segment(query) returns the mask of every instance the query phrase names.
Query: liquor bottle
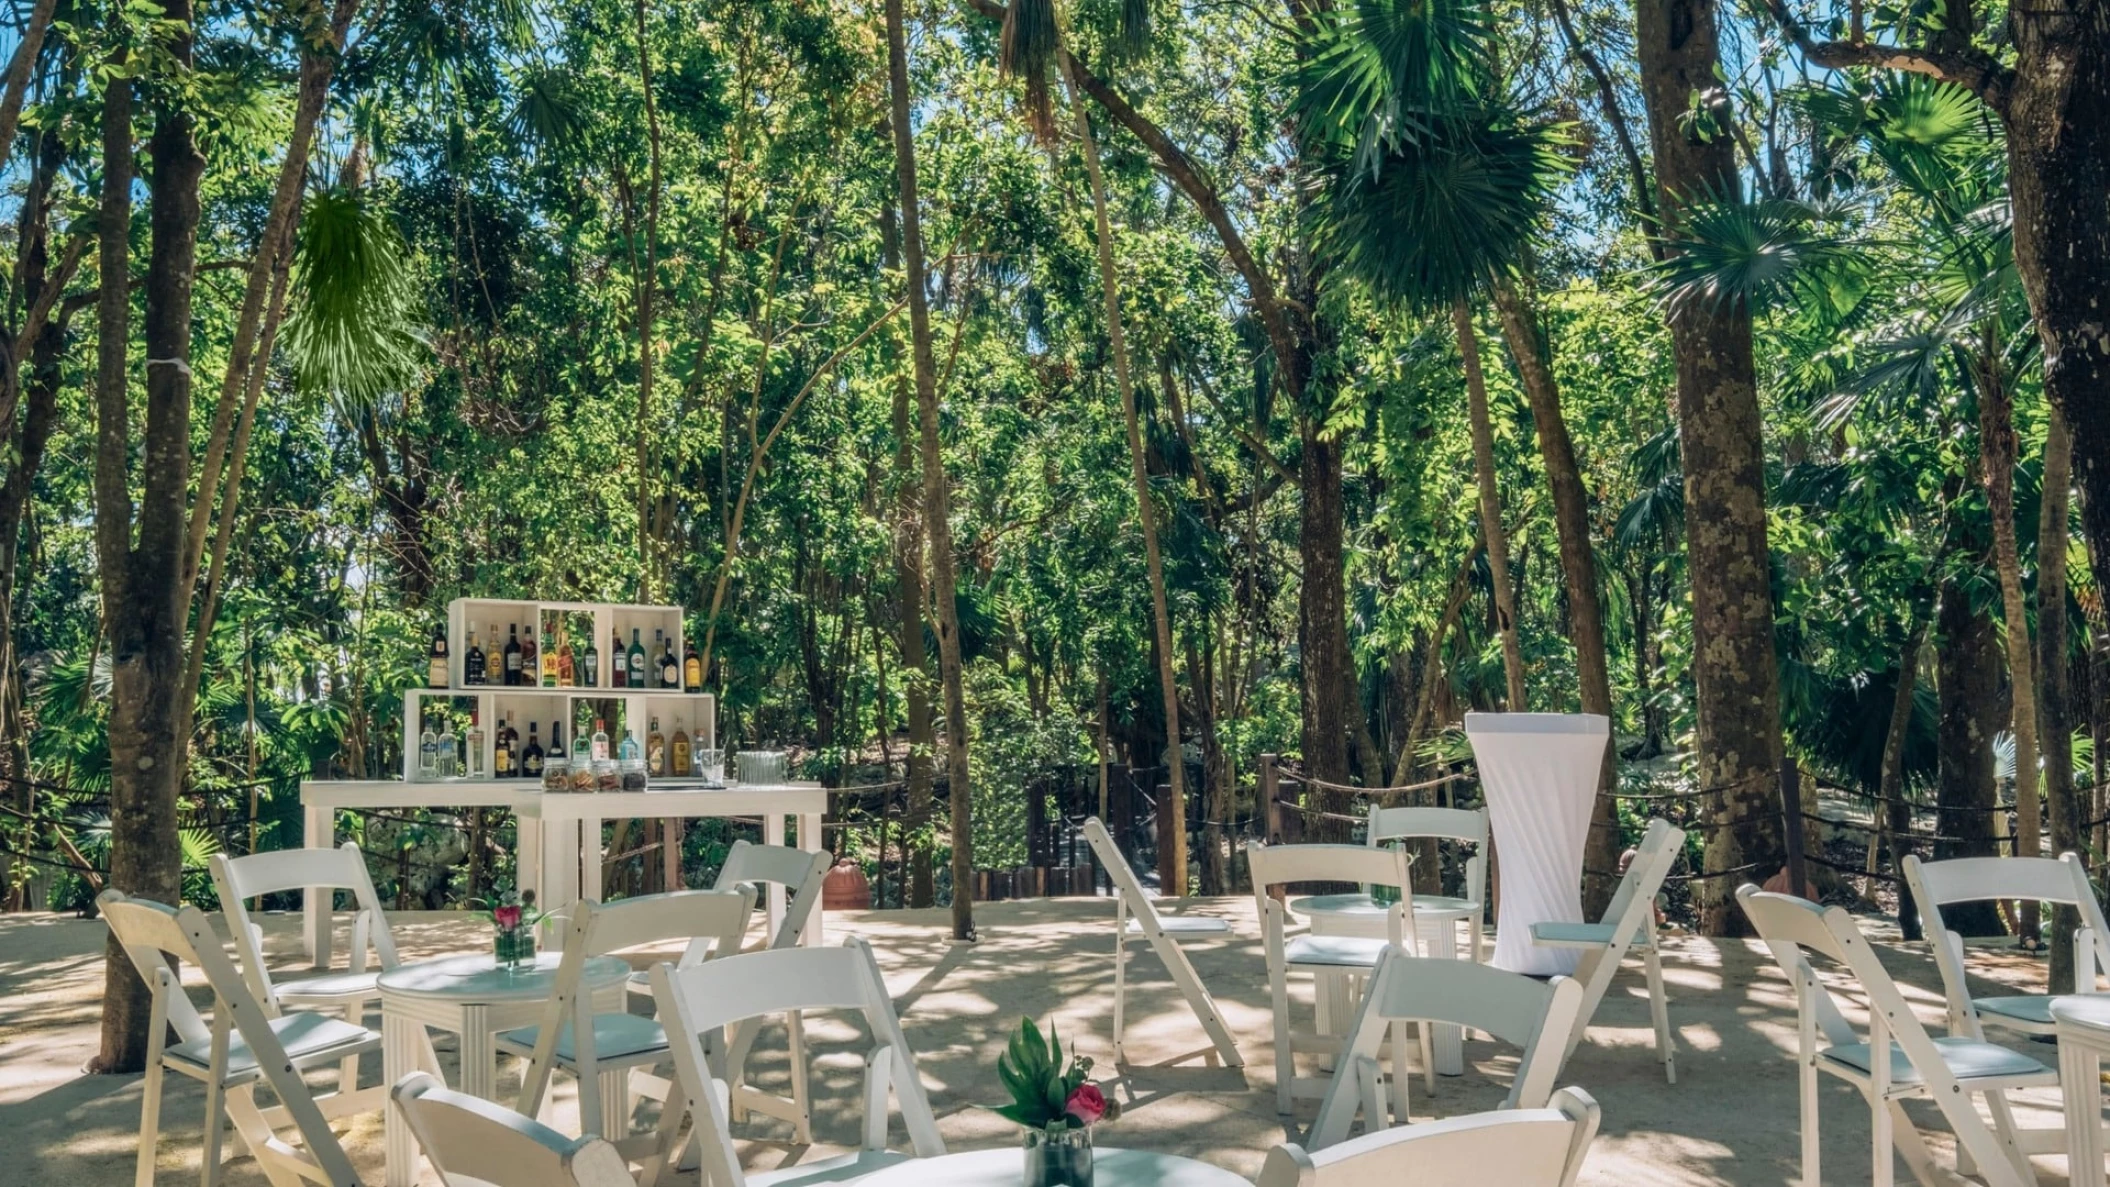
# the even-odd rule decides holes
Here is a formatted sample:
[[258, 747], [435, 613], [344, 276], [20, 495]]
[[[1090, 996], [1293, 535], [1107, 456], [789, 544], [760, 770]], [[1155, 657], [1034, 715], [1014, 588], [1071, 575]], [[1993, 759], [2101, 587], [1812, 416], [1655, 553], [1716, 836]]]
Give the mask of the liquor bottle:
[[576, 664], [574, 654], [567, 634], [560, 625], [559, 636], [560, 643], [558, 653], [558, 678], [560, 687], [576, 687]]
[[466, 740], [467, 751], [465, 768], [468, 779], [481, 779], [485, 777], [485, 762], [483, 752], [485, 734], [480, 724], [480, 712], [472, 707], [471, 714], [471, 721]]
[[667, 775], [665, 741], [657, 718], [650, 718], [650, 728], [646, 742], [646, 753], [648, 770], [655, 777], [663, 777]]
[[589, 769], [593, 756], [587, 734], [582, 731], [576, 731], [574, 737], [572, 752], [572, 763], [574, 771]]
[[683, 663], [683, 677], [685, 691], [692, 693], [700, 692], [702, 685], [702, 672], [700, 660], [691, 641], [685, 639], [685, 651]]
[[642, 758], [642, 749], [635, 738], [633, 730], [626, 728], [625, 736], [618, 749], [619, 760], [626, 762], [635, 762]]
[[632, 640], [627, 655], [629, 686], [633, 688], [646, 688], [646, 656], [640, 641], [641, 629], [634, 627]]
[[429, 717], [423, 720], [421, 733], [419, 739], [419, 778], [428, 780], [437, 776], [438, 745], [437, 738]]
[[514, 770], [514, 754], [509, 738], [509, 730], [503, 715], [495, 730], [494, 741], [494, 777], [500, 779], [511, 779], [518, 773]]
[[629, 684], [628, 667], [624, 649], [621, 642], [619, 629], [614, 634], [610, 659], [612, 677], [611, 686], [617, 688], [626, 688]]
[[542, 791], [546, 792], [563, 793], [571, 790], [571, 784], [568, 757], [561, 738], [561, 720], [553, 720], [550, 744], [543, 757]]
[[583, 687], [592, 688], [598, 686], [600, 660], [596, 642], [590, 629], [588, 641], [581, 663], [581, 683]]
[[472, 626], [469, 635], [469, 645], [464, 658], [464, 685], [482, 685], [486, 683], [487, 675], [487, 659], [480, 646], [478, 636]]
[[518, 636], [517, 624], [510, 624], [508, 641], [504, 649], [504, 672], [503, 685], [512, 686], [520, 685], [523, 659]]
[[671, 645], [671, 641], [667, 640], [660, 643], [662, 650], [658, 660], [660, 671], [660, 687], [670, 690], [677, 690], [681, 688], [681, 669]]
[[552, 635], [545, 633], [541, 648], [541, 685], [546, 688], [558, 688], [559, 676], [559, 659]]
[[460, 768], [459, 741], [452, 728], [451, 720], [443, 720], [440, 734], [437, 740], [438, 750], [438, 775], [445, 780], [459, 776]]
[[591, 757], [595, 762], [606, 761], [609, 757], [609, 740], [605, 730], [604, 720], [596, 718], [595, 729], [591, 743]]
[[540, 683], [540, 666], [537, 649], [537, 624], [530, 622], [529, 628], [521, 642], [521, 672], [519, 683], [524, 686], [535, 687]]
[[670, 743], [670, 769], [673, 776], [679, 778], [689, 777], [692, 769], [692, 757], [690, 736], [678, 723]]
[[522, 771], [523, 777], [540, 782], [543, 772], [544, 751], [539, 740], [537, 723], [531, 722], [527, 744], [523, 753]]
[[449, 661], [448, 645], [444, 623], [435, 626], [435, 633], [431, 644], [430, 657], [428, 668], [428, 687], [436, 689], [443, 689], [449, 686]]

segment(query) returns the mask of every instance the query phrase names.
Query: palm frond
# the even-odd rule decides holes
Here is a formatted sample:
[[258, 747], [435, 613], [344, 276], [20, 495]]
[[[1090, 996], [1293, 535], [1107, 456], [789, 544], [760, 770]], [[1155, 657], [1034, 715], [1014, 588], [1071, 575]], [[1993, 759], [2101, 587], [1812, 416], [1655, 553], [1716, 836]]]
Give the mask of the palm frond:
[[357, 405], [369, 404], [413, 380], [423, 362], [426, 347], [418, 315], [418, 299], [402, 237], [366, 191], [331, 190], [311, 198], [298, 229], [291, 304], [285, 330], [286, 347], [301, 387]]
[[1049, 80], [1056, 67], [1061, 46], [1054, 0], [1010, 0], [1001, 29], [998, 58], [1000, 76], [1023, 81], [1026, 115], [1033, 132], [1044, 142], [1053, 143], [1057, 137]]
[[1854, 273], [1865, 267], [1867, 245], [1825, 230], [1836, 215], [1815, 204], [1778, 198], [1749, 201], [1712, 197], [1690, 204], [1655, 276], [1666, 303], [1673, 308], [1699, 303], [1713, 309], [1732, 303], [1755, 309], [1796, 298], [1822, 300], [1828, 305], [1854, 301], [1862, 286], [1853, 283]]

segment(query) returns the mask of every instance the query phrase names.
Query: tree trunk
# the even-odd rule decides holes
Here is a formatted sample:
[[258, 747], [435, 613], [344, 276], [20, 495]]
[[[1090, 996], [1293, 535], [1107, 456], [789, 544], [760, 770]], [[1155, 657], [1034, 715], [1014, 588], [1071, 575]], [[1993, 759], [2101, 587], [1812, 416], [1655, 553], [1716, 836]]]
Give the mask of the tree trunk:
[[[1329, 782], [1344, 783], [1348, 776], [1349, 715], [1359, 709], [1354, 696], [1353, 663], [1348, 647], [1343, 581], [1342, 459], [1340, 445], [1323, 434], [1323, 417], [1315, 413], [1299, 417], [1304, 452], [1298, 472], [1300, 491], [1299, 549], [1303, 572], [1299, 588], [1303, 756], [1306, 775]], [[1315, 841], [1345, 840], [1348, 831], [1335, 821], [1312, 821], [1309, 839]], [[1353, 809], [1349, 794], [1320, 790], [1317, 806], [1335, 814]]]
[[[136, 546], [131, 541], [127, 459], [129, 412], [126, 386], [128, 310], [127, 258], [120, 239], [129, 216], [129, 200], [106, 191], [130, 184], [130, 102], [123, 86], [112, 86], [104, 115], [105, 188], [101, 218], [103, 339], [99, 347], [97, 492], [98, 547], [113, 673], [110, 720], [112, 822], [110, 883], [126, 892], [174, 904], [180, 893], [181, 868], [176, 816], [193, 705], [184, 687], [186, 517], [191, 473], [191, 310], [203, 160], [194, 141], [194, 119], [183, 105], [157, 98], [151, 142], [150, 255], [145, 280], [146, 405]], [[119, 949], [107, 952], [105, 1007], [97, 1071], [139, 1071], [146, 1046], [147, 989]], [[187, 72], [193, 61], [190, 0], [163, 0], [161, 16], [178, 29], [164, 44], [172, 65]]]
[[[2045, 443], [2037, 554], [2039, 647], [2037, 669], [2041, 749], [2044, 756], [2043, 786], [2048, 807], [2052, 853], [2083, 852], [2080, 826], [2085, 818], [2074, 786], [2072, 740], [2074, 730], [2067, 608], [2067, 562], [2071, 476], [2071, 440], [2062, 416], [2053, 407]], [[2050, 945], [2050, 984], [2060, 989], [2073, 983], [2073, 958], [2071, 936], [2080, 923], [2076, 909], [2059, 905], [2054, 908]]]
[[1202, 844], [1199, 872], [1202, 896], [1230, 894], [1230, 864], [1225, 842], [1232, 834], [1228, 830], [1232, 812], [1226, 759], [1218, 736], [1213, 647], [1198, 650], [1191, 637], [1185, 643], [1185, 655], [1196, 708], [1196, 723], [1202, 746], [1204, 819], [1200, 836]]
[[909, 403], [910, 378], [902, 375], [896, 383], [893, 406], [893, 426], [896, 439], [894, 560], [896, 573], [895, 606], [909, 745], [904, 769], [907, 782], [905, 833], [910, 838], [909, 889], [905, 906], [928, 907], [936, 903], [930, 829], [933, 804], [932, 765], [935, 742], [925, 641], [923, 545], [916, 453]]
[[[2014, 485], [2017, 445], [2013, 424], [2012, 396], [1997, 357], [1997, 344], [1992, 342], [1973, 362], [1978, 391], [1981, 477], [1986, 490], [1994, 544], [1994, 560], [2001, 591], [2015, 750], [2015, 786], [2017, 801], [2016, 856], [2041, 856], [2041, 807], [2038, 795], [2038, 721], [2033, 657], [2015, 522]], [[2019, 904], [2019, 930], [2026, 944], [2033, 944], [2039, 933], [2039, 904], [2033, 899]]]
[[[1584, 713], [1613, 718], [1606, 633], [1596, 567], [1589, 503], [1546, 349], [1542, 325], [1532, 295], [1507, 278], [1496, 278], [1494, 294], [1506, 342], [1519, 373], [1533, 415], [1534, 427], [1554, 506], [1559, 555], [1565, 587], [1569, 636], [1575, 649], [1580, 703]], [[1584, 864], [1583, 907], [1586, 917], [1599, 917], [1609, 904], [1618, 880], [1614, 875], [1624, 843], [1616, 815], [1617, 747], [1608, 744], [1603, 757]], [[1645, 654], [1643, 640], [1636, 638], [1637, 649]]]
[[[1766, 519], [1762, 438], [1748, 312], [1740, 305], [1692, 302], [1669, 311], [1675, 360], [1693, 614], [1693, 675], [1696, 697], [1696, 772], [1699, 786], [1711, 796], [1703, 879], [1699, 881], [1700, 928], [1710, 935], [1740, 934], [1748, 926], [1732, 897], [1739, 880], [1769, 877], [1784, 861], [1778, 776], [1782, 749]], [[1637, 47], [1664, 230], [1674, 235], [1688, 203], [1740, 192], [1733, 147], [1726, 136], [1708, 137], [1691, 109], [1695, 96], [1713, 96], [1715, 123], [1726, 127], [1732, 118], [1723, 87], [1714, 5], [1708, 0], [1638, 0]]]
[[1492, 440], [1492, 429], [1478, 340], [1470, 310], [1462, 298], [1453, 303], [1452, 318], [1466, 381], [1482, 533], [1490, 565], [1497, 628], [1503, 652], [1507, 702], [1505, 708], [1511, 712], [1528, 712], [1524, 665], [1519, 639], [1514, 589], [1496, 479]]
[[639, 77], [647, 126], [648, 184], [645, 206], [645, 249], [643, 269], [634, 277], [640, 371], [636, 414], [637, 522], [640, 569], [640, 601], [653, 602], [663, 559], [655, 545], [652, 511], [655, 501], [653, 481], [653, 390], [656, 364], [654, 334], [662, 177], [661, 131], [654, 94], [645, 0], [638, 0], [633, 8], [639, 62]]
[[1878, 793], [1881, 800], [1873, 814], [1880, 823], [1881, 837], [1871, 840], [1871, 873], [1875, 867], [1874, 854], [1880, 842], [1887, 842], [1891, 850], [1893, 872], [1898, 875], [1899, 927], [1905, 938], [1916, 940], [1922, 936], [1919, 915], [1912, 903], [1910, 888], [1902, 879], [1903, 858], [1914, 850], [1911, 838], [1912, 815], [1905, 800], [1904, 756], [1915, 705], [1920, 656], [1924, 643], [1927, 623], [1923, 620], [1912, 625], [1898, 659], [1899, 666], [1881, 760]]
[[[1937, 859], [1998, 856], [1992, 814], [1996, 804], [1994, 739], [2008, 719], [2000, 688], [2001, 657], [1990, 617], [1971, 607], [1968, 593], [1953, 581], [1943, 585], [1938, 613], [1937, 688], [1940, 703], [1938, 741], [1938, 824]], [[1944, 906], [1944, 925], [1966, 937], [1999, 935], [2005, 931], [1991, 901]]]
[[1129, 450], [1131, 475], [1152, 600], [1155, 647], [1165, 722], [1169, 795], [1158, 805], [1160, 894], [1184, 898], [1187, 887], [1186, 791], [1174, 647], [1156, 520], [1123, 327], [1109, 213], [1098, 153], [1086, 112], [1073, 77], [1072, 106], [1093, 199], [1096, 246], [1109, 339]]
[[948, 491], [939, 436], [939, 414], [927, 295], [927, 276], [920, 222], [903, 0], [886, 0], [891, 123], [896, 158], [903, 255], [910, 313], [913, 362], [920, 429], [924, 519], [937, 630], [947, 732], [947, 771], [952, 831], [952, 930], [955, 940], [973, 940], [971, 793], [954, 559]]

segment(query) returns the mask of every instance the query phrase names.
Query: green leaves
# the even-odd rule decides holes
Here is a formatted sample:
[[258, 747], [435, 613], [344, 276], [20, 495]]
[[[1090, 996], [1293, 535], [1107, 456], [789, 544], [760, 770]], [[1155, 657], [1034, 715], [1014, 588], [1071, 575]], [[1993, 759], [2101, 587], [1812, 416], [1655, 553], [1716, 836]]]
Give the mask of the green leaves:
[[1869, 266], [1864, 242], [1829, 233], [1836, 214], [1819, 204], [1780, 199], [1747, 202], [1716, 197], [1689, 204], [1656, 277], [1667, 303], [1674, 308], [1694, 301], [1714, 309], [1728, 302], [1756, 309], [1777, 301], [1804, 299], [1840, 308], [1851, 307], [1864, 287], [1860, 280]]
[[1012, 1103], [991, 1110], [1026, 1128], [1071, 1127], [1077, 1123], [1064, 1110], [1070, 1094], [1086, 1081], [1092, 1063], [1088, 1058], [1075, 1057], [1065, 1066], [1061, 1045], [1051, 1023], [1045, 1039], [1031, 1017], [1022, 1017], [997, 1065], [999, 1078], [1012, 1098]]
[[388, 218], [372, 204], [367, 191], [331, 190], [317, 195], [309, 201], [298, 231], [290, 312], [286, 321], [285, 344], [302, 387], [354, 405], [368, 405], [415, 379], [426, 355], [417, 294], [407, 267], [408, 249]]

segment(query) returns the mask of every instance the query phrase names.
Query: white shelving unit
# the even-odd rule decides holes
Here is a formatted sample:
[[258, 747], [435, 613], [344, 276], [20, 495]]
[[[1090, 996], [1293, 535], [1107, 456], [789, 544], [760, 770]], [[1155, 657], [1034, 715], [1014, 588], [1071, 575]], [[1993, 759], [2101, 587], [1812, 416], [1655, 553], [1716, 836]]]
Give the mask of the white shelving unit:
[[[629, 730], [643, 746], [655, 718], [669, 747], [677, 728], [690, 734], [693, 750], [716, 745], [716, 696], [711, 693], [656, 686], [659, 654], [652, 649], [653, 631], [672, 642], [678, 666], [683, 657], [683, 609], [674, 606], [457, 598], [448, 605], [449, 688], [406, 689], [403, 708], [405, 781], [441, 785], [485, 782], [494, 771], [496, 729], [502, 719], [510, 717], [524, 745], [534, 724], [540, 742], [549, 745], [550, 723], [561, 720], [567, 752], [583, 719], [589, 731], [595, 715], [605, 719], [612, 749]], [[513, 630], [536, 632], [539, 659], [543, 625], [560, 617], [568, 630], [585, 622], [600, 653], [596, 686], [544, 687], [537, 685], [503, 685], [503, 649]], [[448, 705], [458, 735], [466, 735], [468, 724], [465, 701], [472, 702], [484, 736], [481, 755], [484, 778], [423, 779], [418, 769], [418, 741], [424, 720], [436, 705]], [[647, 687], [610, 686], [616, 639], [626, 653], [633, 630], [647, 651]], [[470, 630], [477, 629], [494, 682], [467, 684], [464, 671]], [[576, 664], [584, 654], [586, 639], [570, 635]], [[690, 781], [682, 771], [655, 781], [673, 785]]]

